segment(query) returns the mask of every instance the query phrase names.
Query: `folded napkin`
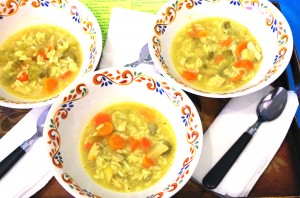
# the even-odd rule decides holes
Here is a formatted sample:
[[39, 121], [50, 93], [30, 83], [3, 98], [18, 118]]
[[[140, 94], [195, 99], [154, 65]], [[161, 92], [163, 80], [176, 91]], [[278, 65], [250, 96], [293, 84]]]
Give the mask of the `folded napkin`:
[[[288, 102], [284, 111], [280, 117], [271, 122], [263, 123], [234, 165], [217, 188], [214, 191], [221, 194], [236, 197], [247, 196], [250, 191], [273, 157], [280, 146], [285, 136], [295, 114], [298, 104], [297, 95], [289, 90], [288, 95]], [[198, 165], [193, 175], [194, 178], [201, 183], [204, 176], [229, 148], [241, 134], [247, 130], [257, 119], [256, 112], [256, 107], [260, 99], [273, 88], [269, 86], [258, 92], [242, 97], [234, 98], [228, 103], [224, 109], [204, 135], [204, 142], [201, 157]], [[111, 13], [111, 17], [108, 32], [107, 39], [100, 64], [100, 68], [105, 68], [125, 65], [138, 59], [140, 50], [145, 43], [147, 43], [152, 22], [154, 15], [120, 8], [114, 8]], [[153, 69], [151, 65], [141, 64], [139, 67], [146, 69]]]
[[[246, 197], [256, 182], [268, 165], [276, 153], [284, 139], [290, 126], [298, 106], [298, 99], [296, 94], [292, 91], [288, 91], [288, 100], [285, 108], [281, 115], [276, 119], [272, 121], [263, 123], [254, 135], [247, 146], [221, 182], [214, 191], [220, 194], [233, 197]], [[246, 96], [231, 99], [205, 133], [203, 140], [203, 151], [197, 167], [193, 175], [195, 179], [201, 182], [204, 177], [208, 172], [243, 133], [257, 120], [256, 109], [257, 105], [263, 96], [269, 92], [273, 87], [269, 86], [259, 91]]]
[[[15, 164], [12, 168], [0, 181], [0, 197], [7, 198], [15, 198], [30, 197], [47, 184], [53, 175], [50, 171], [50, 164], [48, 163], [47, 156], [45, 150], [45, 146], [42, 138], [39, 138], [34, 144], [32, 148]], [[37, 120], [39, 116], [47, 107], [40, 107], [31, 110], [5, 135], [0, 139], [0, 162], [8, 155], [17, 147], [33, 135], [36, 131], [36, 126]]]
[[[102, 57], [100, 63], [100, 68], [107, 68], [117, 66], [123, 66], [127, 64], [131, 63], [139, 59], [139, 54], [142, 48], [148, 41], [150, 37], [151, 29], [151, 25], [154, 19], [154, 15], [152, 14], [117, 7], [112, 9], [106, 42], [102, 53]], [[152, 71], [156, 71], [153, 65], [146, 64], [140, 63], [139, 68]]]

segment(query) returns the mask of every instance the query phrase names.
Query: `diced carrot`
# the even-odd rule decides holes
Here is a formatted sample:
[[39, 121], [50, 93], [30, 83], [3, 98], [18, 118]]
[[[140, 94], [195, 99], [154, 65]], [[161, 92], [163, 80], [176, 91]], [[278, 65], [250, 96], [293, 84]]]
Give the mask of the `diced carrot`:
[[95, 127], [97, 127], [101, 124], [105, 122], [111, 122], [111, 117], [110, 115], [106, 113], [101, 112], [97, 114], [96, 114], [92, 120], [94, 121], [92, 121]]
[[226, 38], [228, 39], [222, 40], [221, 39], [220, 44], [222, 47], [226, 47], [230, 46], [230, 45], [232, 42], [232, 38], [230, 37]]
[[69, 78], [72, 74], [72, 71], [69, 70], [67, 71], [63, 74], [61, 75], [61, 79], [65, 80], [65, 79]]
[[117, 134], [112, 134], [109, 138], [109, 144], [112, 149], [121, 149], [125, 147], [126, 145], [126, 140], [119, 135]]
[[90, 136], [84, 141], [83, 145], [85, 149], [90, 150], [94, 143], [101, 142], [101, 141], [103, 138], [99, 136]]
[[39, 50], [36, 56], [38, 57], [39, 56], [43, 58], [45, 61], [47, 58], [47, 57], [44, 51], [40, 50], [40, 52]]
[[155, 161], [152, 159], [145, 156], [144, 158], [143, 156], [142, 165], [144, 168], [149, 168], [154, 165], [155, 165]]
[[29, 78], [27, 72], [23, 71], [22, 72], [21, 74], [17, 76], [17, 79], [21, 82], [25, 82], [29, 80]]
[[208, 32], [204, 30], [198, 30], [192, 29], [194, 30], [188, 31], [188, 35], [193, 38], [199, 38], [204, 37], [208, 35]]
[[146, 150], [150, 148], [152, 144], [152, 142], [146, 137], [145, 137], [141, 138], [140, 142], [141, 140], [141, 145], [144, 150]]
[[248, 42], [246, 41], [241, 41], [236, 47], [235, 51], [236, 55], [236, 56], [240, 58], [241, 56], [242, 49], [243, 50], [247, 48], [247, 46]]
[[240, 81], [245, 73], [245, 71], [244, 70], [240, 70], [239, 74], [235, 76], [235, 77], [231, 79], [231, 82], [235, 83], [236, 82]]
[[218, 64], [222, 62], [224, 60], [224, 56], [220, 54], [221, 55], [216, 55], [214, 58], [214, 62]]
[[197, 76], [197, 73], [195, 72], [190, 71], [186, 70], [182, 72], [182, 77], [187, 80], [189, 81], [193, 81], [196, 80]]
[[48, 77], [50, 78], [45, 78], [44, 81], [44, 91], [48, 93], [50, 93], [56, 90], [58, 86], [58, 81], [57, 79], [53, 77]]
[[49, 52], [50, 51], [54, 49], [53, 44], [49, 44], [48, 47]]
[[90, 150], [93, 144], [94, 143], [88, 142], [83, 145], [85, 149]]
[[110, 122], [105, 122], [101, 124], [96, 128], [96, 129], [99, 136], [104, 137], [105, 137], [111, 134], [112, 133], [114, 128], [112, 123]]
[[207, 31], [202, 29], [201, 26], [198, 25], [197, 27], [197, 24], [192, 24], [192, 29], [187, 32], [190, 37], [195, 38], [200, 38], [208, 35], [208, 32]]
[[149, 108], [145, 108], [141, 110], [141, 113], [146, 120], [150, 122], [154, 122], [156, 118], [155, 116], [155, 112]]
[[204, 28], [202, 26], [197, 23], [192, 23], [191, 25], [193, 30], [198, 31], [198, 30], [202, 30]]
[[239, 60], [233, 64], [235, 65], [233, 66], [240, 68], [246, 68], [244, 69], [250, 70], [254, 69], [254, 65], [253, 62], [252, 62], [248, 60]]
[[130, 138], [130, 143], [131, 151], [134, 151], [140, 147], [141, 145], [140, 141], [133, 138]]

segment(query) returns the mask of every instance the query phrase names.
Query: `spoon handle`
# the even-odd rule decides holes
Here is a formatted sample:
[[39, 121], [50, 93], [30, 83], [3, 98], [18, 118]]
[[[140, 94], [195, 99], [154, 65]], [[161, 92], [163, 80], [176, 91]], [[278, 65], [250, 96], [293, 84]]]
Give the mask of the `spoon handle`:
[[0, 179], [7, 173], [20, 158], [26, 153], [24, 149], [20, 146], [17, 147], [17, 148], [4, 159], [0, 162]]
[[240, 137], [230, 148], [223, 156], [207, 174], [203, 179], [202, 183], [205, 187], [209, 189], [213, 189], [217, 187], [229, 170], [239, 156], [253, 136], [245, 131]]
[[123, 67], [130, 67], [135, 68], [136, 67], [141, 63], [143, 63], [139, 60], [134, 62], [124, 65], [126, 66]]

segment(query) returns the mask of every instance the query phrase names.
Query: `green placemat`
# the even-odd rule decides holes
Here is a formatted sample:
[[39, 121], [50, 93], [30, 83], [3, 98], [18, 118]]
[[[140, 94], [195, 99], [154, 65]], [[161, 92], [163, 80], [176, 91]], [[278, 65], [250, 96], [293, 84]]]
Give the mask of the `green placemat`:
[[117, 7], [125, 8], [144, 12], [153, 13], [153, 14], [157, 12], [163, 4], [167, 2], [167, 0], [81, 0], [81, 2], [85, 4], [93, 13], [97, 19], [100, 25], [102, 33], [103, 39], [103, 47], [104, 45], [106, 40], [110, 16], [112, 8]]

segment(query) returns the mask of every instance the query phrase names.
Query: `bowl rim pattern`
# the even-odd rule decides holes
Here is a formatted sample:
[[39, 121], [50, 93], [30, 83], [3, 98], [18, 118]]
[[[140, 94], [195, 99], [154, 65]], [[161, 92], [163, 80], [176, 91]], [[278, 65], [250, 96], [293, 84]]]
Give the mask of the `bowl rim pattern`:
[[190, 153], [186, 153], [181, 166], [176, 177], [171, 180], [170, 183], [159, 192], [151, 196], [156, 196], [160, 197], [173, 195], [186, 183], [195, 169], [202, 150], [203, 136], [203, 131], [200, 117], [195, 106], [188, 96], [179, 88], [175, 88], [174, 84], [168, 82], [161, 76], [157, 74], [145, 71], [138, 70], [137, 68], [109, 68], [96, 71], [92, 74], [84, 78], [75, 85], [62, 93], [59, 97], [57, 101], [53, 104], [47, 117], [43, 136], [47, 143], [47, 149], [48, 155], [51, 159], [51, 166], [55, 173], [54, 175], [58, 180], [71, 194], [95, 197], [98, 196], [80, 187], [70, 175], [63, 170], [64, 163], [62, 153], [60, 152], [61, 144], [60, 134], [59, 130], [60, 122], [68, 118], [69, 113], [76, 104], [76, 101], [83, 99], [90, 93], [90, 89], [101, 89], [102, 87], [115, 86], [121, 86], [123, 87], [138, 84], [144, 85], [144, 89], [154, 94], [158, 94], [158, 97], [166, 97], [175, 108], [181, 108], [181, 115], [182, 123], [186, 130], [185, 138], [186, 136], [185, 144], [189, 149]]
[[[39, 10], [46, 9], [52, 11], [60, 12], [64, 12], [68, 13], [70, 18], [73, 22], [79, 26], [79, 28], [89, 40], [89, 49], [88, 66], [81, 66], [85, 68], [84, 75], [90, 72], [95, 70], [98, 65], [101, 56], [102, 50], [102, 35], [100, 26], [95, 16], [84, 4], [79, 1], [56, 0], [50, 1], [36, 1], [32, 0], [26, 1], [10, 0], [6, 0], [6, 3], [0, 3], [0, 23], [8, 17], [18, 14], [20, 10], [27, 9], [35, 10], [35, 9]], [[47, 99], [36, 101], [14, 101], [8, 98], [0, 97], [0, 105], [11, 108], [31, 108], [49, 105], [54, 101], [57, 96]], [[80, 78], [79, 75], [76, 79]]]
[[[194, 94], [199, 95], [218, 98], [225, 98], [241, 96], [254, 92], [266, 86], [276, 80], [285, 69], [287, 67], [293, 51], [293, 36], [289, 25], [287, 21], [280, 11], [270, 2], [266, 0], [253, 0], [249, 1], [233, 0], [190, 0], [180, 1], [174, 0], [168, 2], [160, 9], [156, 15], [150, 39], [148, 43], [151, 57], [161, 73], [167, 77], [172, 79], [178, 83], [183, 89]], [[272, 65], [268, 71], [264, 74], [264, 78], [260, 79], [258, 83], [244, 88], [236, 93], [229, 92], [219, 93], [214, 93], [198, 90], [187, 85], [183, 81], [176, 79], [170, 70], [171, 66], [167, 65], [164, 59], [164, 55], [162, 53], [162, 38], [165, 34], [169, 26], [173, 24], [176, 19], [178, 14], [184, 10], [198, 9], [202, 6], [210, 5], [212, 6], [220, 4], [227, 6], [231, 6], [235, 9], [240, 9], [246, 12], [256, 12], [264, 17], [265, 17], [265, 25], [274, 34], [276, 34], [278, 48], [277, 52], [274, 56]]]

